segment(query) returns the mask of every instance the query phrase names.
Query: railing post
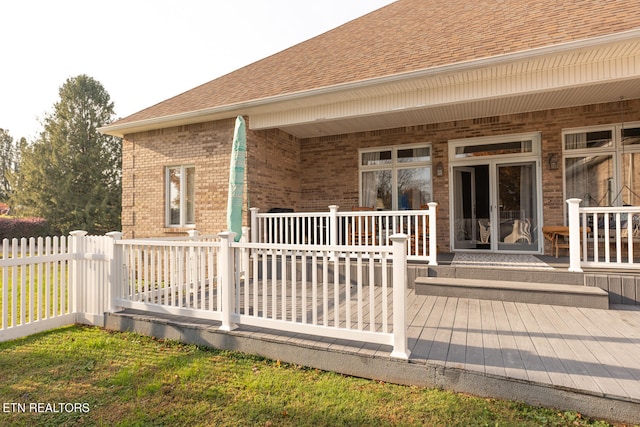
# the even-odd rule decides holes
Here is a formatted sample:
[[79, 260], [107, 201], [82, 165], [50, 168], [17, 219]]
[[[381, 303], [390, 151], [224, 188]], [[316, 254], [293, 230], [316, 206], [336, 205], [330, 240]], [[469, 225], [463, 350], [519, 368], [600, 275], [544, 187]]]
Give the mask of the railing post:
[[408, 360], [410, 353], [408, 348], [407, 327], [406, 321], [407, 315], [406, 311], [407, 307], [406, 301], [407, 295], [407, 276], [406, 272], [407, 266], [406, 261], [407, 257], [406, 250], [407, 234], [395, 234], [390, 237], [393, 247], [393, 339], [394, 343], [391, 357]]
[[[242, 258], [241, 261], [242, 271], [244, 276], [245, 284], [248, 279], [249, 275], [248, 276], [249, 270], [249, 254], [247, 248], [241, 248], [241, 254]], [[249, 240], [250, 227], [242, 227], [242, 234], [240, 242], [247, 243]]]
[[437, 265], [437, 248], [436, 217], [437, 207], [438, 203], [434, 202], [428, 202], [429, 210], [429, 231], [428, 235], [429, 241], [429, 265]]
[[329, 244], [332, 246], [338, 246], [338, 225], [337, 214], [339, 206], [335, 205], [329, 205], [330, 212], [329, 223]]
[[250, 221], [251, 221], [250, 227], [251, 233], [251, 242], [253, 243], [257, 243], [259, 242], [258, 237], [258, 214], [260, 209], [255, 207], [249, 209], [251, 213], [251, 217]]
[[234, 262], [234, 250], [230, 245], [234, 240], [236, 233], [230, 231], [226, 231], [218, 234], [221, 240], [220, 254], [219, 259], [219, 281], [221, 296], [222, 325], [219, 330], [228, 331], [235, 330], [238, 326], [231, 321], [233, 308], [235, 307], [235, 294], [234, 289], [235, 285]]
[[106, 233], [106, 236], [111, 237], [112, 239], [110, 250], [109, 269], [108, 283], [109, 287], [107, 290], [108, 296], [107, 307], [105, 307], [105, 311], [110, 312], [116, 311], [116, 300], [122, 296], [122, 282], [123, 278], [122, 273], [122, 252], [123, 250], [121, 245], [117, 245], [116, 242], [122, 239], [122, 232], [115, 231]]
[[569, 254], [570, 256], [569, 271], [576, 272], [582, 272], [580, 256], [581, 249], [580, 244], [580, 228], [579, 205], [582, 199], [572, 198], [566, 201], [568, 204], [568, 214], [569, 236]]
[[85, 293], [82, 286], [85, 282], [84, 278], [85, 264], [84, 260], [83, 260], [86, 243], [84, 238], [87, 234], [87, 231], [81, 230], [70, 231], [73, 258], [72, 263], [72, 267], [70, 271], [70, 275], [71, 291], [73, 292], [72, 301], [72, 309], [74, 314], [83, 313], [87, 310], [84, 303], [85, 297]]

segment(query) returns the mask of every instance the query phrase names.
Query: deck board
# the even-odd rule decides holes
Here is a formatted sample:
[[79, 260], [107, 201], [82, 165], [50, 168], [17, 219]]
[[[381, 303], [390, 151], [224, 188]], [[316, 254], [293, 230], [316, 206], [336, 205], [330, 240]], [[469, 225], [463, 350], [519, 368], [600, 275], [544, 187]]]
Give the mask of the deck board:
[[523, 364], [527, 380], [546, 383], [551, 382], [543, 362], [538, 354], [534, 343], [525, 324], [517, 303], [510, 302], [504, 304], [509, 320], [509, 326], [511, 330]]
[[457, 302], [457, 299], [449, 298], [446, 302], [433, 335], [433, 343], [431, 346], [427, 359], [443, 364], [446, 364], [447, 357], [450, 346], [450, 341], [452, 334], [452, 329], [454, 321]]
[[524, 380], [528, 379], [522, 356], [516, 343], [516, 338], [510, 326], [510, 321], [505, 307], [505, 303], [500, 301], [492, 301], [492, 306], [494, 313], [494, 317], [498, 330], [498, 339], [505, 370], [505, 374], [510, 377]]
[[575, 387], [573, 380], [565, 370], [558, 356], [554, 350], [553, 343], [548, 339], [547, 334], [553, 335], [553, 330], [547, 330], [545, 335], [545, 330], [536, 318], [537, 310], [532, 311], [533, 305], [521, 303], [517, 303], [520, 315], [526, 327], [537, 354], [540, 358], [549, 378], [551, 384], [567, 387]]
[[479, 321], [480, 317], [480, 300], [472, 299], [470, 301], [469, 299], [467, 329], [466, 350], [465, 369], [477, 371], [484, 373], [484, 355], [481, 325]]
[[460, 299], [456, 307], [455, 316], [453, 320], [453, 328], [450, 339], [446, 363], [446, 367], [464, 368], [466, 360], [466, 355], [467, 345], [466, 340], [468, 324], [469, 299]]
[[495, 320], [491, 301], [483, 299], [480, 303], [481, 308], [480, 319], [483, 337], [483, 349], [485, 372], [489, 374], [505, 376], [505, 368], [499, 341], [497, 327]]

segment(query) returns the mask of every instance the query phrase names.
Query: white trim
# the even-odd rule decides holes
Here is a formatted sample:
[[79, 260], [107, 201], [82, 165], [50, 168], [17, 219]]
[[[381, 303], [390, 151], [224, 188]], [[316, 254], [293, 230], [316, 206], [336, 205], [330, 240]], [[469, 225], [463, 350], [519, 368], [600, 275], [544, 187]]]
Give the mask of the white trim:
[[[449, 154], [449, 198], [452, 202], [449, 206], [449, 236], [451, 249], [456, 252], [461, 250], [455, 248], [455, 189], [453, 181], [454, 168], [476, 165], [488, 165], [489, 171], [489, 192], [490, 220], [494, 223], [494, 218], [498, 211], [497, 190], [497, 166], [504, 165], [526, 163], [533, 163], [535, 168], [536, 202], [536, 212], [538, 225], [535, 238], [538, 243], [538, 251], [498, 250], [497, 229], [492, 231], [491, 244], [494, 249], [490, 250], [482, 249], [463, 249], [462, 251], [493, 253], [497, 252], [502, 253], [542, 254], [544, 249], [544, 243], [542, 231], [543, 217], [543, 202], [541, 154], [541, 131], [513, 134], [448, 140]], [[527, 152], [499, 155], [459, 158], [455, 158], [455, 151], [457, 147], [514, 142], [531, 140], [531, 152]]]
[[[470, 163], [468, 162], [477, 163], [482, 159], [509, 158], [515, 158], [520, 159], [527, 156], [539, 158], [541, 153], [541, 132], [529, 132], [525, 133], [467, 138], [448, 140], [448, 148], [449, 164]], [[496, 144], [523, 141], [532, 141], [532, 152], [517, 153], [502, 155], [476, 157], [456, 158], [455, 154], [456, 148], [466, 146], [475, 146], [487, 144]]]
[[[186, 214], [187, 210], [186, 201], [187, 184], [186, 175], [186, 170], [192, 168], [194, 171], [194, 176], [196, 167], [192, 164], [187, 164], [185, 165], [173, 165], [165, 166], [165, 221], [164, 219], [165, 228], [195, 228], [195, 211], [196, 207], [195, 192], [195, 187], [194, 190], [194, 198], [193, 202], [194, 216], [194, 223], [186, 223]], [[170, 197], [171, 193], [170, 170], [180, 168], [181, 177], [179, 193], [180, 191], [180, 224], [171, 224], [171, 202]]]
[[[358, 176], [359, 182], [358, 186], [359, 194], [359, 205], [363, 207], [362, 192], [362, 175], [366, 172], [391, 170], [392, 204], [391, 210], [398, 210], [397, 177], [397, 171], [406, 169], [429, 168], [431, 187], [430, 191], [431, 195], [431, 201], [433, 201], [433, 146], [431, 142], [425, 142], [421, 143], [403, 144], [388, 146], [361, 148], [358, 151]], [[429, 160], [403, 163], [397, 161], [399, 150], [415, 149], [418, 148], [429, 148]], [[391, 151], [391, 163], [378, 165], [362, 165], [362, 153], [369, 153], [382, 152], [384, 151]]]
[[[630, 146], [623, 146], [621, 134], [623, 129], [640, 128], [640, 121], [632, 121], [630, 122], [621, 122], [602, 125], [586, 126], [562, 129], [561, 134], [562, 160], [562, 178], [563, 200], [568, 199], [567, 193], [566, 160], [570, 158], [578, 158], [596, 156], [610, 156], [612, 159], [612, 176], [606, 179], [612, 178], [615, 195], [613, 193], [614, 202], [618, 203], [622, 200], [615, 200], [620, 193], [623, 181], [622, 173], [623, 165], [623, 155], [631, 153], [640, 153], [640, 145]], [[566, 149], [565, 139], [567, 135], [583, 133], [599, 132], [600, 131], [611, 131], [612, 139], [612, 145], [608, 147], [601, 147], [570, 149]], [[567, 206], [564, 206], [563, 213], [563, 217], [566, 222], [567, 216]], [[585, 207], [585, 201], [581, 200], [581, 206]]]

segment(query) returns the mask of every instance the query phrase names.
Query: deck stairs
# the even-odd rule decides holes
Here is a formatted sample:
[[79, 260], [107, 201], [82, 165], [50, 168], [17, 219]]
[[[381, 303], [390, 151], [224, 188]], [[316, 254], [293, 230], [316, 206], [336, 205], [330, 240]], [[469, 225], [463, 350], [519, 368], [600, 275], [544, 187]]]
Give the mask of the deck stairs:
[[585, 286], [584, 274], [565, 271], [504, 268], [470, 267], [465, 266], [429, 266], [426, 276], [415, 278], [415, 294], [492, 300], [603, 309], [609, 309], [609, 296], [607, 291], [595, 286]]

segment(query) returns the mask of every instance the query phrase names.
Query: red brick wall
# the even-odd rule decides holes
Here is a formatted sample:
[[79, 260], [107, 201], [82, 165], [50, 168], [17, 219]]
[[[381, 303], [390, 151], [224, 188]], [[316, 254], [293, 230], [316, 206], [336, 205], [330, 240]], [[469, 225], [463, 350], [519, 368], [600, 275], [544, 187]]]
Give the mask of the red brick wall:
[[[167, 166], [195, 165], [196, 228], [203, 234], [215, 234], [226, 229], [226, 214], [229, 166], [235, 119], [217, 121], [126, 135], [123, 142], [123, 231], [125, 238], [184, 235], [189, 228], [165, 228], [165, 170]], [[299, 144], [296, 139], [278, 130], [254, 132], [249, 130], [247, 134], [247, 171], [251, 170], [246, 183], [249, 204], [266, 210], [271, 207], [297, 207], [299, 196]]]
[[[629, 101], [553, 110], [415, 126], [301, 140], [301, 165], [304, 172], [301, 176], [301, 194], [300, 211], [326, 211], [331, 204], [338, 204], [343, 211], [358, 205], [358, 149], [375, 147], [428, 142], [432, 143], [432, 162], [434, 166], [439, 162], [443, 163], [445, 174], [441, 177], [433, 176], [434, 201], [439, 203], [438, 242], [443, 251], [449, 249], [449, 226], [448, 219], [449, 209], [448, 140], [531, 132], [541, 132], [542, 146], [543, 220], [546, 224], [562, 224], [565, 201], [563, 195], [561, 130], [567, 128], [619, 123], [622, 117], [627, 122], [640, 120], [640, 100]], [[547, 160], [551, 153], [556, 153], [559, 166], [557, 170], [550, 170]]]
[[292, 208], [299, 211], [301, 166], [300, 159], [300, 145], [298, 139], [280, 130], [275, 129], [263, 131], [249, 131], [247, 145], [247, 188], [250, 207], [258, 207], [263, 214], [272, 208]]
[[[281, 130], [248, 131], [247, 178], [248, 205], [265, 212], [274, 207], [289, 207], [299, 211], [327, 211], [329, 205], [338, 204], [343, 211], [358, 205], [358, 149], [425, 142], [431, 142], [433, 166], [442, 161], [446, 173], [441, 177], [433, 176], [434, 200], [439, 203], [438, 241], [442, 249], [447, 251], [449, 235], [448, 214], [449, 210], [448, 151], [447, 140], [529, 132], [542, 132], [543, 220], [545, 224], [560, 224], [563, 220], [564, 199], [562, 191], [562, 163], [561, 130], [567, 128], [617, 123], [623, 118], [627, 122], [640, 120], [640, 100], [629, 100], [623, 102], [440, 123], [299, 140]], [[196, 166], [196, 228], [204, 234], [216, 233], [226, 228], [226, 210], [229, 158], [234, 125], [233, 119], [127, 135], [123, 143], [123, 230], [126, 237], [163, 236], [179, 230], [165, 228], [165, 195], [164, 170], [166, 166], [192, 164]], [[551, 171], [546, 160], [551, 153], [556, 153], [560, 168]]]

